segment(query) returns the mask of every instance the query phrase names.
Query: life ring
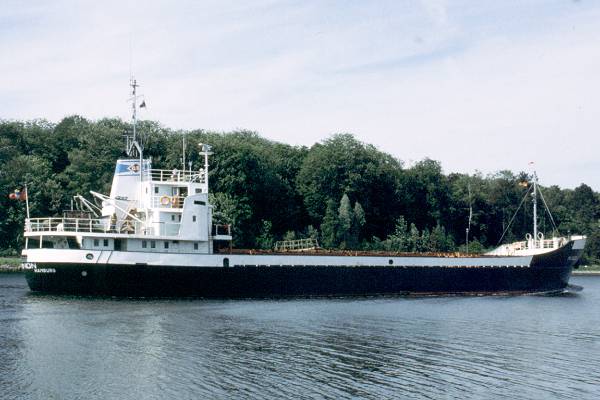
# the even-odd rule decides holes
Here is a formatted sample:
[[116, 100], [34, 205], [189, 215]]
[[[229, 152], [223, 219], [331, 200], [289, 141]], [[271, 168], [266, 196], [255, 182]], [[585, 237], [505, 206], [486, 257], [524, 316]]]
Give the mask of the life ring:
[[171, 202], [171, 198], [169, 196], [165, 195], [161, 197], [160, 200], [161, 205], [163, 205], [165, 206], [170, 204]]

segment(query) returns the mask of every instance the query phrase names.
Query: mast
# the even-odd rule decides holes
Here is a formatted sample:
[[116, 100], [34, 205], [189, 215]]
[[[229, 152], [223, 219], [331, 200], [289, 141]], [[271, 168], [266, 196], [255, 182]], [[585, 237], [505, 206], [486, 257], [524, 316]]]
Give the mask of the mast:
[[186, 149], [186, 142], [185, 137], [186, 137], [185, 133], [183, 133], [182, 138], [182, 169], [185, 177], [186, 167], [186, 153], [185, 155]]
[[209, 182], [208, 178], [209, 174], [208, 171], [209, 165], [208, 160], [208, 156], [214, 154], [211, 152], [212, 148], [210, 145], [200, 143], [199, 146], [201, 149], [200, 154], [204, 156], [204, 180], [205, 188], [204, 192], [208, 194]]
[[538, 239], [537, 215], [537, 175], [534, 169], [533, 176], [533, 189], [532, 193], [533, 203], [533, 234], [534, 242], [535, 244]]
[[137, 89], [138, 85], [136, 79], [132, 76], [130, 79], [130, 85], [132, 88], [132, 95], [131, 99], [132, 103], [132, 137], [127, 136], [127, 155], [130, 157], [136, 156], [136, 151], [139, 156], [139, 169], [140, 189], [140, 193], [138, 201], [138, 210], [142, 209], [142, 200], [143, 192], [142, 194], [143, 171], [144, 167], [143, 162], [143, 151], [142, 147], [137, 140], [137, 133], [136, 129], [137, 121]]

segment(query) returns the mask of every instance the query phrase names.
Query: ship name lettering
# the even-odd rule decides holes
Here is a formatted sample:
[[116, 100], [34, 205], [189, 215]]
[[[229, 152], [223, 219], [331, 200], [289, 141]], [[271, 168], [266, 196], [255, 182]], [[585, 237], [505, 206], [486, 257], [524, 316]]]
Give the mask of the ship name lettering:
[[56, 273], [56, 269], [52, 268], [37, 268], [33, 270], [35, 271], [33, 272], [38, 273]]

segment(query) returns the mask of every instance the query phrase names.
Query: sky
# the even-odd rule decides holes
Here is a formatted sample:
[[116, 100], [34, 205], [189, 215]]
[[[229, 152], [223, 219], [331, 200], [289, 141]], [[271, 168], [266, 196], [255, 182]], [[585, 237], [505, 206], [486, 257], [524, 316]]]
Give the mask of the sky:
[[426, 157], [441, 161], [444, 172], [491, 173], [501, 170], [524, 171], [533, 160], [542, 184], [573, 188], [583, 182], [600, 191], [599, 123], [600, 111], [600, 2], [581, 0], [514, 0], [276, 1], [264, 0], [242, 1], [44, 1], [0, 0], [0, 119], [18, 120], [43, 118], [55, 122], [73, 113], [92, 119], [115, 117], [130, 119], [128, 79], [133, 72], [148, 105], [140, 117], [158, 121], [168, 128], [225, 131], [243, 129], [255, 131], [266, 138], [290, 144], [310, 146], [336, 133], [353, 133], [355, 137], [399, 158], [408, 166]]

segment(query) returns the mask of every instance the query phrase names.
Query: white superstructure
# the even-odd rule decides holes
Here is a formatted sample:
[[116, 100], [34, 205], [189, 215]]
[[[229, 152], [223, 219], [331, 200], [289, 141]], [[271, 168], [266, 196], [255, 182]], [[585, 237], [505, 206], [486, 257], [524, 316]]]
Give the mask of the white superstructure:
[[212, 210], [208, 197], [208, 157], [211, 153], [209, 145], [201, 145], [200, 153], [204, 158], [204, 167], [197, 170], [183, 168], [170, 170], [153, 169], [151, 160], [143, 158], [143, 150], [136, 137], [137, 83], [132, 79], [133, 121], [133, 135], [127, 136], [126, 150], [129, 158], [117, 160], [115, 171], [109, 196], [91, 191], [96, 201], [92, 202], [76, 195], [78, 210], [65, 211], [63, 217], [41, 218], [27, 218], [25, 226], [26, 250], [38, 248], [131, 251], [171, 253], [190, 253], [213, 254], [213, 241], [232, 241], [229, 225], [213, 225]]

